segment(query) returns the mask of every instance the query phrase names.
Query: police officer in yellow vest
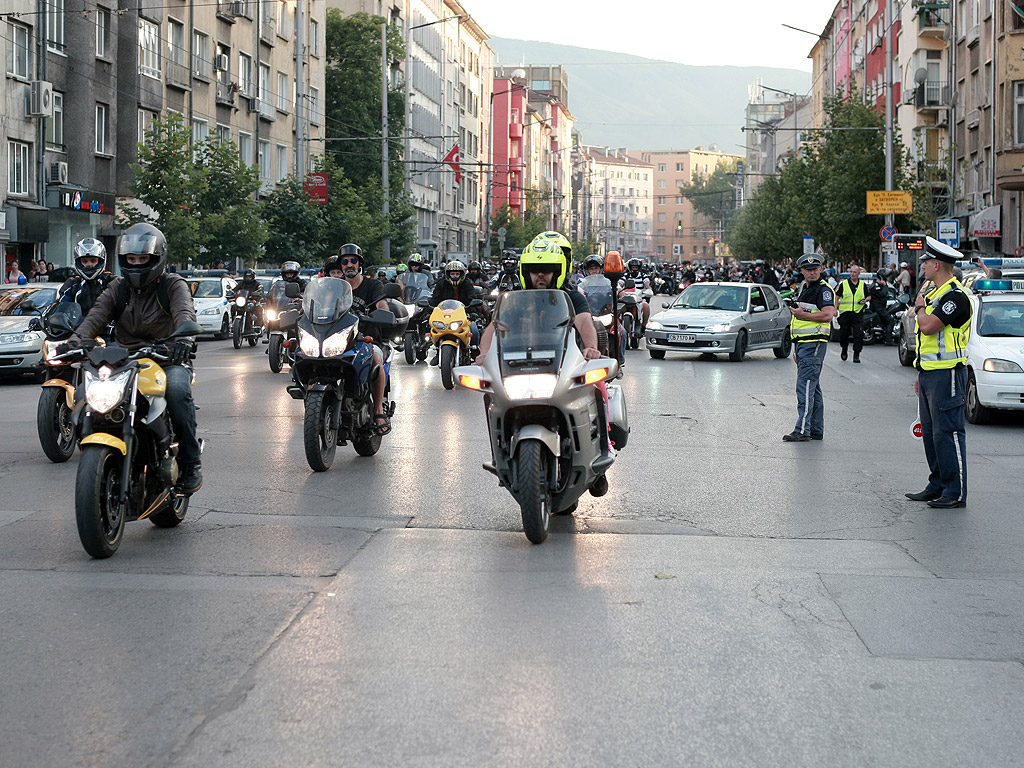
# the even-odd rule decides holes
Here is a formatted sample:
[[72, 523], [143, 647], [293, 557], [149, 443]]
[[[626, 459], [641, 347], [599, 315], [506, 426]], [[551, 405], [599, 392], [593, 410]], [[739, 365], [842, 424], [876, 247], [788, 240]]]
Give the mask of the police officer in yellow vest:
[[839, 300], [838, 310], [839, 314], [841, 358], [844, 362], [848, 357], [848, 347], [852, 333], [853, 341], [853, 363], [860, 363], [860, 355], [863, 345], [863, 321], [867, 290], [866, 284], [859, 279], [863, 268], [852, 264], [849, 278], [843, 280], [837, 287], [835, 292]]
[[819, 381], [830, 334], [832, 320], [835, 315], [834, 295], [830, 286], [822, 278], [822, 262], [817, 254], [805, 254], [796, 263], [804, 278], [803, 287], [795, 302], [789, 303], [792, 315], [791, 328], [794, 349], [793, 354], [798, 367], [797, 386], [797, 423], [793, 432], [782, 437], [784, 442], [805, 442], [811, 440], [822, 440], [824, 430], [823, 397]]
[[915, 365], [919, 372], [916, 388], [926, 456], [930, 472], [927, 486], [921, 492], [905, 494], [911, 500], [928, 502], [929, 506], [939, 508], [965, 507], [967, 496], [967, 472], [964, 415], [965, 390], [967, 378], [966, 351], [973, 309], [966, 292], [954, 275], [954, 263], [963, 257], [958, 251], [928, 236], [924, 253], [920, 257], [924, 278], [938, 286], [925, 295], [918, 295], [915, 306], [917, 354]]

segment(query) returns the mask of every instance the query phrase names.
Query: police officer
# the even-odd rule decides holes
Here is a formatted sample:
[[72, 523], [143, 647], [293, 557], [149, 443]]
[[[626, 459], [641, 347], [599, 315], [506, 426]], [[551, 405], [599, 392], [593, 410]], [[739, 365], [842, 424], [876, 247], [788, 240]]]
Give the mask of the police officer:
[[915, 301], [917, 354], [915, 364], [920, 373], [915, 388], [919, 398], [919, 409], [925, 452], [930, 472], [927, 486], [921, 492], [904, 494], [911, 500], [928, 502], [929, 506], [939, 508], [965, 507], [967, 496], [967, 472], [964, 415], [965, 390], [967, 378], [966, 351], [973, 309], [964, 288], [954, 275], [954, 263], [964, 257], [958, 251], [928, 236], [925, 249], [919, 258], [925, 279], [937, 286], [925, 295], [919, 295]]
[[798, 367], [797, 386], [797, 421], [794, 431], [783, 436], [783, 442], [803, 442], [823, 439], [824, 422], [823, 413], [823, 397], [819, 381], [831, 329], [831, 321], [835, 315], [834, 294], [831, 288], [822, 278], [822, 263], [818, 254], [805, 254], [798, 260], [797, 265], [804, 279], [803, 287], [790, 310], [792, 315], [791, 333], [794, 344], [793, 356]]
[[863, 312], [865, 308], [867, 289], [866, 284], [860, 280], [861, 266], [853, 265], [850, 270], [850, 277], [842, 281], [837, 287], [835, 292], [839, 300], [839, 314], [841, 358], [845, 362], [848, 358], [848, 349], [851, 333], [853, 337], [853, 363], [860, 363], [860, 355], [863, 345]]

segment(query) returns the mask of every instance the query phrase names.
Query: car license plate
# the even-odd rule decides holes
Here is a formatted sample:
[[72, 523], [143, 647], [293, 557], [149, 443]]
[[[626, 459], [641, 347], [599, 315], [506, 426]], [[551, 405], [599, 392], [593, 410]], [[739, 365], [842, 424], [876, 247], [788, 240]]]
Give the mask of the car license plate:
[[670, 334], [668, 336], [668, 342], [685, 343], [693, 343], [697, 340], [694, 334]]

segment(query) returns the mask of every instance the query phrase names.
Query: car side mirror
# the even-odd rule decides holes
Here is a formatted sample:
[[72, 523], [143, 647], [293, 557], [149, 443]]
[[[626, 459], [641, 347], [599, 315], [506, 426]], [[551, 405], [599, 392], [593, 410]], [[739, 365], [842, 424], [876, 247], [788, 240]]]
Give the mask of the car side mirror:
[[765, 306], [757, 305], [752, 307], [751, 311], [753, 312], [751, 313], [756, 313], [765, 312], [767, 308]]
[[670, 307], [670, 303], [668, 302], [662, 302], [661, 306], [666, 309]]
[[897, 301], [901, 304], [905, 305], [909, 305], [910, 301], [910, 295], [907, 293], [902, 293], [897, 297]]
[[384, 292], [385, 298], [392, 299], [401, 299], [401, 287], [396, 283], [387, 283], [384, 287]]

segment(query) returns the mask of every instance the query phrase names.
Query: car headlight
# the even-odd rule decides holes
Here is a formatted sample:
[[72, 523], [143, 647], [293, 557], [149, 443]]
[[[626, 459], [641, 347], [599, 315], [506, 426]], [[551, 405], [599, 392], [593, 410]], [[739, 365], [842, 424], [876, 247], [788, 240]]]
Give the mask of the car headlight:
[[647, 329], [654, 330], [663, 330], [663, 325], [659, 322], [654, 320], [650, 320], [647, 324]]
[[98, 375], [86, 370], [84, 379], [86, 399], [92, 411], [100, 413], [107, 413], [119, 404], [123, 398], [125, 388], [131, 377], [132, 373], [131, 368], [115, 376], [110, 377], [111, 369], [105, 365], [99, 369]]
[[351, 328], [331, 335], [323, 342], [322, 349], [322, 353], [323, 357], [331, 357], [339, 355], [346, 351], [351, 337]]
[[219, 314], [221, 310], [219, 307], [211, 307], [206, 309], [201, 310], [198, 314], [206, 316]]
[[987, 372], [1016, 373], [1020, 373], [1024, 372], [1019, 364], [1012, 361], [994, 358], [984, 360], [983, 369]]
[[450, 330], [455, 331], [459, 329], [462, 325], [462, 321], [452, 321], [449, 326]]
[[44, 333], [40, 331], [29, 331], [22, 333], [12, 333], [0, 335], [0, 343], [11, 344], [28, 343], [45, 337]]
[[304, 330], [300, 328], [299, 335], [300, 349], [303, 355], [310, 357], [320, 357], [320, 344], [316, 337]]
[[536, 399], [545, 399], [551, 397], [557, 383], [557, 376], [553, 374], [520, 374], [509, 376], [503, 379], [503, 385], [508, 396], [511, 400]]
[[726, 323], [720, 323], [707, 326], [704, 330], [710, 333], [722, 333], [728, 331], [730, 328], [730, 324]]
[[240, 296], [235, 299], [235, 305], [238, 307], [244, 307], [246, 303], [246, 299], [245, 298]]
[[446, 324], [442, 321], [433, 321], [432, 326], [437, 330], [443, 331], [447, 328]]
[[266, 312], [266, 317], [268, 321], [274, 321], [278, 320], [280, 312], [272, 309], [268, 309]]

